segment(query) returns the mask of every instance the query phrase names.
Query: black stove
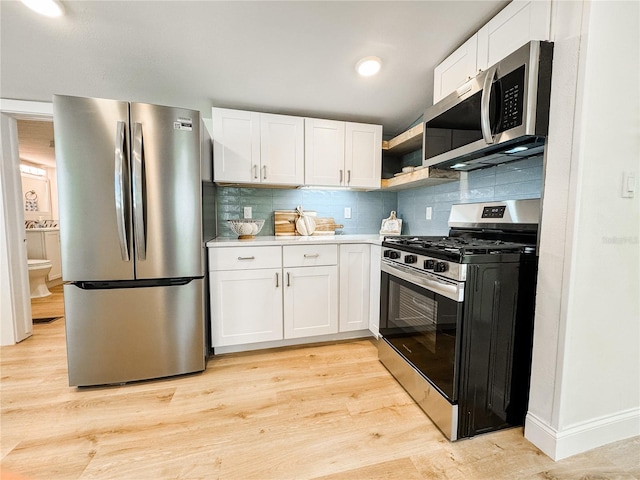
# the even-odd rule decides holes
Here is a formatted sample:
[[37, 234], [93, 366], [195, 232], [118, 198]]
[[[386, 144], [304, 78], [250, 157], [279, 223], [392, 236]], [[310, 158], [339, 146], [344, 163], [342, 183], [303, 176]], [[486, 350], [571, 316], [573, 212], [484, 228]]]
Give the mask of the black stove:
[[[400, 250], [460, 263], [473, 263], [481, 259], [477, 256], [488, 255], [521, 254], [535, 252], [535, 247], [529, 243], [523, 243], [511, 242], [497, 239], [488, 240], [484, 239], [452, 236], [446, 237], [424, 236], [394, 236], [392, 237], [385, 237], [382, 243], [383, 247], [391, 247]], [[494, 256], [491, 260], [496, 261]]]
[[449, 439], [454, 440], [523, 423], [526, 412], [530, 372], [537, 261], [536, 248], [540, 200], [530, 199], [488, 203], [454, 205], [449, 216], [449, 236], [386, 236], [382, 243], [380, 325], [379, 358]]

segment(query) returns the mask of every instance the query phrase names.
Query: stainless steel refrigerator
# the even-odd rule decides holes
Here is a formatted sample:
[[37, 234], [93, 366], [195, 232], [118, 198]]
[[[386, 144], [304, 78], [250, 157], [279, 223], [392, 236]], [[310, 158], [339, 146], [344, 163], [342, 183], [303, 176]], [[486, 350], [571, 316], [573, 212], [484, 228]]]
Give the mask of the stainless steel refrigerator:
[[69, 382], [72, 387], [120, 383], [201, 371], [205, 368], [204, 313], [204, 258], [202, 223], [202, 183], [201, 178], [202, 122], [197, 111], [139, 103], [55, 95], [53, 103], [57, 171]]

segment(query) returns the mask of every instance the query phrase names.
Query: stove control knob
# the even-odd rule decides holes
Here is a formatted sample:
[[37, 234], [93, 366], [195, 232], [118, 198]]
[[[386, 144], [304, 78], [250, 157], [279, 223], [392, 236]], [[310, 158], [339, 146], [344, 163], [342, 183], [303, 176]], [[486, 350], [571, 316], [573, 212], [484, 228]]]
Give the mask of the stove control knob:
[[433, 259], [429, 259], [424, 261], [424, 269], [426, 269], [433, 270], [435, 267], [435, 262]]
[[400, 257], [400, 253], [396, 251], [390, 250], [389, 250], [384, 253], [388, 253], [387, 257], [391, 259], [399, 259]]
[[417, 261], [417, 256], [415, 255], [405, 255], [404, 259], [404, 263], [411, 264], [416, 263]]
[[383, 257], [388, 258], [391, 252], [391, 250], [384, 250], [383, 253]]
[[437, 272], [445, 272], [447, 269], [447, 264], [444, 262], [438, 262], [435, 264], [434, 271]]

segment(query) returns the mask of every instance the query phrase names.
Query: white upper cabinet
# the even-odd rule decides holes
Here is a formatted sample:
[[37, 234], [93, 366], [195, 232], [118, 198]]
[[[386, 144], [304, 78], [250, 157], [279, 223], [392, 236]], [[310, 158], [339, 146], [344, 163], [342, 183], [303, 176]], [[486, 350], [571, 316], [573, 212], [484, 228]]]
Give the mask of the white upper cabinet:
[[477, 60], [478, 68], [483, 70], [493, 65], [531, 40], [550, 40], [551, 6], [551, 0], [530, 1], [514, 0], [483, 27], [478, 31], [478, 43]]
[[377, 125], [335, 121], [310, 118], [305, 118], [305, 184], [316, 186], [341, 186], [359, 188], [380, 188], [382, 149], [382, 126]]
[[434, 104], [475, 76], [478, 72], [477, 62], [476, 64], [478, 35], [476, 33], [434, 69], [434, 95], [433, 102]]
[[345, 138], [345, 122], [310, 118], [305, 118], [305, 185], [340, 186], [344, 178]]
[[479, 73], [495, 64], [531, 40], [550, 40], [551, 10], [551, 0], [535, 0], [531, 1], [513, 0], [475, 34], [434, 69], [434, 104], [452, 92]]
[[382, 143], [382, 126], [347, 122], [345, 129], [345, 164], [346, 176], [344, 186], [359, 188], [380, 188], [381, 179]]
[[356, 123], [225, 109], [213, 107], [212, 111], [214, 158], [214, 182], [274, 185], [289, 185], [340, 186], [372, 189], [381, 188], [382, 126]]
[[304, 181], [304, 121], [302, 117], [268, 114], [260, 114], [261, 144], [261, 156], [260, 179], [262, 183], [289, 185], [302, 185]]
[[260, 164], [260, 113], [218, 108], [212, 108], [214, 157], [214, 180], [218, 182], [231, 182], [250, 183], [255, 181], [254, 177], [257, 173], [253, 167]]
[[304, 181], [304, 119], [299, 117], [217, 108], [213, 108], [214, 180], [218, 182], [229, 182], [258, 184], [301, 185]]

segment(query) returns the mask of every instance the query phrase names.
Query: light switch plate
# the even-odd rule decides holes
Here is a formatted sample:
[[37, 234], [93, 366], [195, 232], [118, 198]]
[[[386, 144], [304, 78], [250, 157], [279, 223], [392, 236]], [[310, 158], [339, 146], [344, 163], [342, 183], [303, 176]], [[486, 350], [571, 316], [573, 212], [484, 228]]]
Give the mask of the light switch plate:
[[244, 218], [249, 219], [253, 218], [252, 217], [252, 207], [244, 207], [244, 213], [243, 211]]
[[425, 213], [426, 220], [431, 220], [432, 218], [432, 207], [428, 206], [430, 207], [426, 207], [426, 215]]
[[632, 198], [635, 196], [635, 192], [637, 188], [637, 173], [632, 171], [624, 171], [623, 174], [623, 179], [622, 190], [621, 194], [623, 198]]
[[350, 219], [351, 217], [351, 208], [349, 207], [345, 207], [344, 210], [344, 218], [346, 219]]

